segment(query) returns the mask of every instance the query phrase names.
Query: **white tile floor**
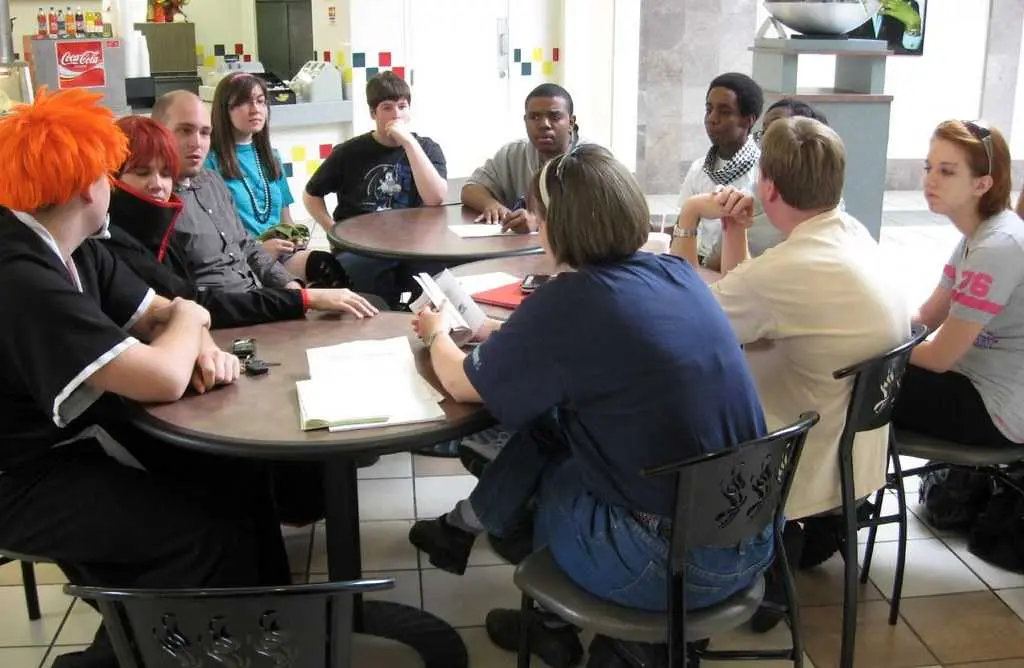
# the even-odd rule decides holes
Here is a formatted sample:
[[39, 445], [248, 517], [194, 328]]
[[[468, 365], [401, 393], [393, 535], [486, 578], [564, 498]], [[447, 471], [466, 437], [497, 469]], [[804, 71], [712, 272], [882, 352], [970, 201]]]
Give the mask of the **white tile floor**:
[[[473, 668], [492, 668], [514, 665], [513, 657], [492, 646], [481, 626], [487, 609], [499, 606], [517, 606], [518, 594], [511, 582], [512, 568], [504, 564], [482, 540], [476, 547], [465, 577], [456, 577], [430, 567], [406, 541], [407, 530], [414, 518], [437, 516], [472, 488], [473, 482], [456, 461], [399, 454], [383, 458], [378, 465], [360, 472], [363, 558], [368, 574], [395, 577], [396, 588], [377, 596], [426, 608], [457, 626], [467, 643]], [[61, 592], [60, 579], [51, 568], [40, 568], [42, 620], [32, 623], [27, 620], [15, 564], [0, 568], [0, 668], [46, 668], [55, 655], [89, 643], [100, 618], [85, 605], [75, 603]], [[935, 602], [967, 592], [994, 592], [1003, 609], [1024, 630], [1024, 583], [1024, 577], [995, 568], [967, 552], [962, 538], [936, 532], [912, 516], [905, 597], [934, 597]], [[921, 193], [888, 192], [881, 245], [903, 278], [909, 299], [916, 304], [930, 292], [957, 237], [950, 225], [926, 212]], [[309, 531], [287, 531], [287, 543], [295, 572], [303, 572], [308, 559], [315, 580], [325, 579], [324, 530], [319, 526], [310, 552]], [[888, 595], [895, 553], [894, 531], [882, 530], [871, 578], [883, 595]], [[715, 640], [715, 647], [785, 645], [786, 636], [781, 629], [762, 638], [740, 631]], [[1024, 667], [1024, 658], [998, 653], [971, 660], [1001, 659], [990, 668]], [[939, 665], [938, 654], [926, 650], [915, 655], [930, 658], [886, 665], [928, 667]], [[808, 644], [808, 651], [818, 668], [835, 665], [835, 657]], [[808, 579], [826, 583], [837, 570], [834, 563]], [[908, 615], [908, 623], [915, 633], [907, 636], [917, 643], [927, 636]], [[805, 616], [823, 615], [835, 606], [809, 608]], [[916, 501], [916, 485], [910, 484], [910, 501]], [[737, 668], [741, 664], [717, 663], [709, 665]], [[666, 204], [659, 199], [651, 204], [663, 208]]]

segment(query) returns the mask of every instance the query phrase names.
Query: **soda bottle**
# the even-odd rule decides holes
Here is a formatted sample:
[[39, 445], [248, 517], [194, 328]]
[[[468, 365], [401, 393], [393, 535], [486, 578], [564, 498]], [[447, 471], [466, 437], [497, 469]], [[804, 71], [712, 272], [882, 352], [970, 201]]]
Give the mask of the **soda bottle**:
[[49, 33], [47, 14], [42, 7], [40, 7], [37, 16], [37, 36], [41, 38], [47, 38]]
[[81, 7], [79, 5], [75, 13], [75, 19], [76, 33], [81, 36], [84, 36], [86, 33], [85, 18]]
[[58, 29], [57, 33], [60, 38], [66, 38], [66, 20], [62, 10], [58, 10], [57, 17], [57, 21]]
[[48, 37], [51, 39], [56, 39], [58, 35], [58, 23], [57, 14], [54, 7], [51, 5], [48, 15]]
[[94, 13], [91, 11], [85, 11], [85, 26], [86, 34], [91, 37], [95, 34], [95, 28]]
[[66, 33], [69, 38], [74, 38], [77, 34], [77, 27], [75, 21], [74, 14], [70, 6], [66, 8], [65, 16], [66, 24]]

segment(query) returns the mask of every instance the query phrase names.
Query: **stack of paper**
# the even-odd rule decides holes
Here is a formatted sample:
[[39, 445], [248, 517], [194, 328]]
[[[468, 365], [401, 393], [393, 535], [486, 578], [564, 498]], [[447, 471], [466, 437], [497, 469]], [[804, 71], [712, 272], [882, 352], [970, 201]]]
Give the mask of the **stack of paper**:
[[438, 404], [444, 397], [419, 375], [407, 337], [397, 337], [393, 339], [361, 341], [316, 348], [306, 350], [311, 379], [297, 382], [300, 427], [304, 430], [327, 428], [332, 431], [440, 420], [446, 416]]

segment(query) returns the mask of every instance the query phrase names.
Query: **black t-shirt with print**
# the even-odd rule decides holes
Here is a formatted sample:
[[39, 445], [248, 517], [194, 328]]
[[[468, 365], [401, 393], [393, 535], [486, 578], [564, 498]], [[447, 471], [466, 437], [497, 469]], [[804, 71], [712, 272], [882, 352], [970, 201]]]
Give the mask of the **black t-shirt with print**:
[[55, 445], [71, 438], [95, 422], [100, 394], [85, 383], [92, 374], [136, 341], [125, 331], [150, 298], [151, 290], [100, 243], [89, 239], [71, 255], [81, 291], [57, 253], [38, 233], [6, 210], [0, 208], [0, 314], [0, 398], [0, 471], [9, 470], [42, 454]]
[[[366, 133], [338, 145], [307, 183], [306, 192], [315, 197], [324, 197], [331, 192], [337, 195], [338, 203], [333, 213], [333, 220], [339, 221], [361, 214], [384, 210], [408, 208], [422, 206], [422, 199], [416, 187], [409, 161], [403, 148], [386, 146], [374, 139], [371, 133]], [[447, 177], [446, 161], [440, 146], [429, 138], [413, 134], [431, 163], [443, 178]]]

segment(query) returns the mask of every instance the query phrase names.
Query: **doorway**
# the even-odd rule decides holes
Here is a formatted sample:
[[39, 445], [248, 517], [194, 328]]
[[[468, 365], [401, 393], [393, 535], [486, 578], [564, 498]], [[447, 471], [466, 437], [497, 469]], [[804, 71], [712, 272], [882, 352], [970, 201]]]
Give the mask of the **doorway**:
[[256, 23], [259, 57], [266, 71], [284, 80], [290, 80], [307, 61], [314, 59], [311, 0], [255, 0]]

